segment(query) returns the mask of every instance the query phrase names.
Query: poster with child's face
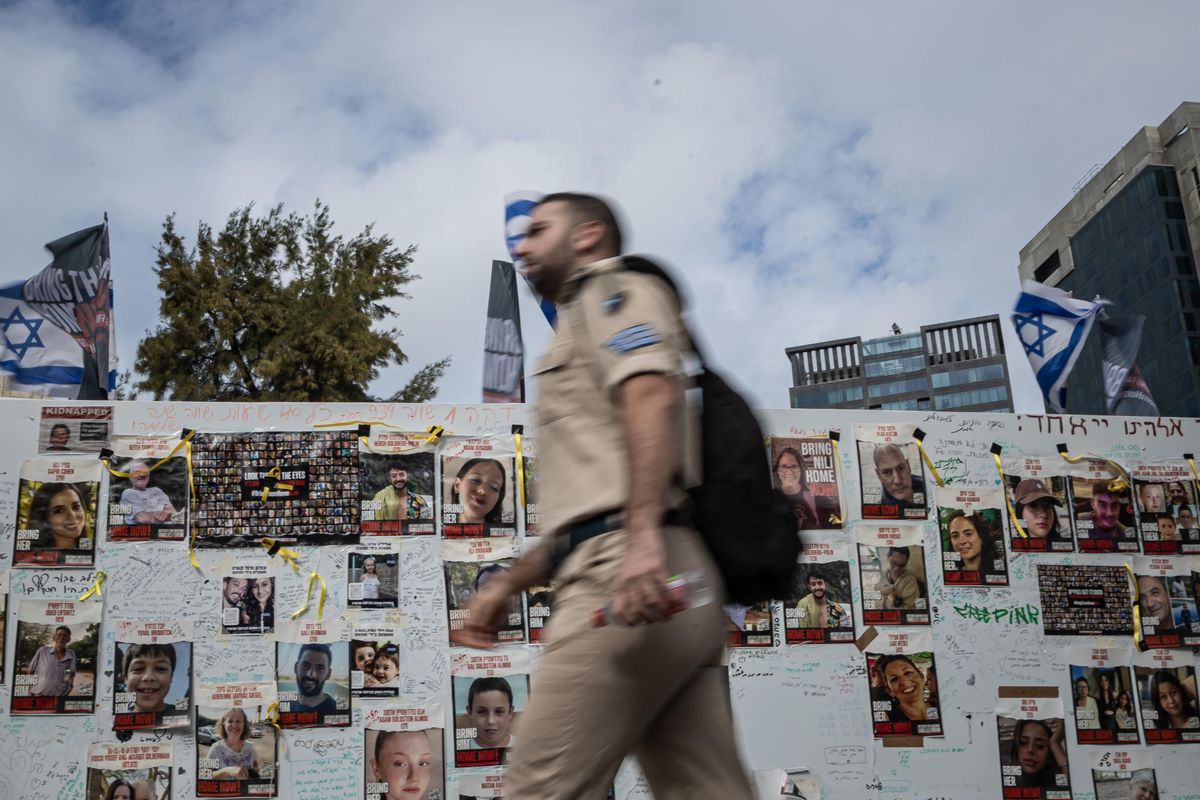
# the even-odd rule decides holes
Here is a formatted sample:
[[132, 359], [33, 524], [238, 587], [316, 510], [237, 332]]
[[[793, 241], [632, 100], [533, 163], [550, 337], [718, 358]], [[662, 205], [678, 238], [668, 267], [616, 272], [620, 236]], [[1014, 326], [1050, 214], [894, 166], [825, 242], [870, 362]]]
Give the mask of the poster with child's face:
[[1138, 690], [1143, 734], [1147, 745], [1168, 744], [1200, 744], [1200, 713], [1197, 701], [1197, 679], [1192, 653], [1180, 650], [1159, 649], [1133, 653], [1134, 671]]
[[1001, 796], [1007, 800], [1071, 800], [1070, 776], [1066, 747], [1063, 701], [1057, 696], [1044, 696], [1048, 691], [1037, 695], [1021, 693], [1038, 687], [1001, 687], [1002, 692], [1008, 690], [1007, 696], [1002, 695], [997, 702], [996, 714], [1001, 775]]
[[89, 748], [85, 796], [87, 800], [171, 800], [172, 747], [170, 742], [124, 743], [94, 744]]
[[929, 625], [930, 620], [924, 547], [921, 528], [912, 526], [860, 525], [856, 531], [860, 577], [863, 596], [863, 625], [885, 624], [896, 625]]
[[400, 692], [400, 649], [397, 643], [399, 639], [395, 626], [386, 625], [355, 624], [351, 630], [350, 651], [352, 662], [350, 677], [351, 694], [355, 697], [374, 698], [396, 698]]
[[351, 717], [350, 650], [344, 625], [336, 621], [295, 623], [289, 620], [287, 625], [280, 623], [276, 645], [276, 670], [279, 704], [279, 726], [284, 728], [349, 726]]
[[1129, 666], [1130, 650], [1126, 648], [1113, 648], [1085, 645], [1078, 645], [1067, 648], [1076, 740], [1080, 744], [1139, 744], [1139, 739], [1135, 701], [1136, 691]]
[[277, 734], [267, 712], [277, 697], [275, 684], [267, 683], [247, 683], [243, 684], [201, 684], [197, 690], [197, 707], [195, 721], [196, 772], [195, 793], [198, 798], [212, 798], [274, 797], [276, 793]]
[[950, 486], [936, 488], [943, 577], [946, 585], [975, 586], [1008, 586], [1008, 563], [1003, 534], [1004, 498], [1000, 489], [973, 489]]
[[98, 602], [24, 600], [18, 604], [11, 714], [94, 714], [98, 667], [97, 663], [102, 605]]
[[359, 469], [362, 537], [433, 535], [435, 531], [435, 444], [428, 442], [428, 433], [405, 433], [374, 427], [366, 441], [360, 440]]
[[38, 453], [99, 453], [108, 446], [113, 418], [113, 406], [46, 406], [42, 408], [39, 428]]
[[938, 695], [934, 654], [932, 650], [932, 637], [929, 630], [884, 630], [878, 634], [865, 650], [875, 738], [943, 736], [942, 717]]
[[85, 567], [94, 564], [95, 538], [99, 482], [103, 466], [99, 459], [67, 458], [58, 459], [46, 458], [26, 460], [20, 467], [13, 564], [17, 567]]
[[1040, 458], [1032, 457], [1010, 460], [1004, 464], [1008, 482], [1007, 489], [1019, 527], [1010, 530], [1010, 543], [1013, 552], [1073, 552], [1075, 548], [1067, 489], [1068, 479], [1055, 471], [1062, 469], [1057, 462], [1052, 467]]
[[[391, 549], [389, 541], [369, 542], [368, 544], [349, 552], [347, 568], [347, 605], [351, 607], [393, 609], [398, 607], [399, 585], [399, 554]], [[384, 547], [373, 548], [372, 544], [388, 545]]]
[[443, 713], [440, 705], [426, 708], [407, 708], [393, 707], [371, 708], [364, 712], [363, 764], [364, 770], [364, 800], [441, 800], [445, 795], [444, 743]]
[[913, 436], [914, 426], [902, 424], [857, 424], [854, 429], [857, 442], [862, 500], [861, 511], [863, 520], [924, 520], [928, 510], [924, 469], [919, 450]]
[[1200, 554], [1200, 530], [1195, 523], [1196, 498], [1194, 481], [1186, 464], [1140, 464], [1130, 469], [1134, 484], [1133, 496], [1137, 509], [1138, 526], [1141, 534], [1143, 551], [1148, 554]]
[[181, 442], [178, 438], [149, 437], [113, 437], [108, 491], [107, 536], [109, 541], [179, 540], [185, 539], [189, 493], [186, 456], [182, 452], [172, 455]]
[[1094, 458], [1070, 466], [1071, 509], [1079, 552], [1139, 552], [1139, 542], [1130, 493], [1122, 476], [1116, 474], [1106, 462]]
[[[451, 540], [443, 543], [443, 561], [450, 632], [461, 630], [469, 618], [470, 606], [476, 592], [511, 568], [517, 558], [517, 545], [513, 538], [487, 538], [468, 540]], [[520, 595], [511, 597], [509, 609], [497, 631], [497, 642], [502, 643], [524, 642], [524, 614]]]
[[1139, 619], [1144, 646], [1150, 648], [1200, 647], [1200, 624], [1193, 581], [1193, 574], [1185, 563], [1188, 559], [1163, 556], [1147, 556], [1135, 559], [1134, 568], [1138, 589]]
[[441, 471], [441, 529], [444, 537], [497, 536], [511, 536], [516, 534], [516, 500], [514, 488], [514, 447], [511, 437], [483, 437], [479, 438], [457, 438], [444, 442], [440, 453]]
[[165, 621], [117, 623], [113, 670], [113, 730], [127, 730], [187, 727], [190, 723], [192, 700], [192, 664], [191, 625], [185, 621]]
[[527, 704], [529, 691], [528, 654], [519, 650], [511, 651], [498, 651], [485, 652], [465, 652], [453, 656], [452, 669], [455, 738], [454, 747], [456, 767], [494, 766], [506, 762], [509, 749], [514, 746], [519, 729], [519, 718]]
[[221, 628], [223, 633], [241, 635], [260, 635], [273, 633], [274, 629], [275, 578], [272, 565], [264, 559], [247, 559], [230, 564], [221, 579]]
[[828, 438], [809, 437], [805, 438], [770, 437], [769, 445], [773, 483], [791, 503], [801, 530], [838, 529], [842, 527], [842, 510], [832, 441]]
[[1092, 775], [1095, 795], [1098, 800], [1159, 800], [1157, 782], [1151, 754], [1143, 750], [1104, 750], [1090, 750]]

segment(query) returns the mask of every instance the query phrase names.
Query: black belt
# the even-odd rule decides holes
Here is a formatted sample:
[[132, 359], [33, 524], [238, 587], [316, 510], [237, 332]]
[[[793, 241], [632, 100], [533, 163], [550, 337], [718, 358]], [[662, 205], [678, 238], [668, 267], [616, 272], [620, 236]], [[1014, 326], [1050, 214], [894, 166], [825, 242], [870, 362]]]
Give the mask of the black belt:
[[[559, 537], [554, 543], [551, 550], [551, 572], [554, 573], [571, 552], [585, 541], [623, 527], [625, 510], [619, 508], [597, 514], [575, 523], [568, 527], [565, 535]], [[690, 514], [684, 509], [671, 509], [664, 514], [661, 525], [666, 526], [690, 526]]]

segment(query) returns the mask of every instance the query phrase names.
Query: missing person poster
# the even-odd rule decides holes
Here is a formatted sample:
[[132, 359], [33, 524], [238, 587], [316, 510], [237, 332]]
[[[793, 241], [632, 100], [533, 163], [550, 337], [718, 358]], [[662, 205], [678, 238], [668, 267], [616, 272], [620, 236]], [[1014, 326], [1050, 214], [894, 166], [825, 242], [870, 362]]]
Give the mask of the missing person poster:
[[360, 536], [360, 504], [358, 470], [358, 438], [356, 430], [329, 431], [218, 433], [197, 433], [191, 442], [195, 496], [192, 520], [197, 548], [260, 547], [261, 537], [268, 536], [286, 544], [320, 545], [357, 543]]
[[440, 452], [441, 472], [441, 529], [443, 537], [510, 536], [517, 534], [515, 509], [517, 501], [514, 489], [514, 444], [511, 436], [470, 438], [460, 437], [444, 439]]
[[1036, 564], [1042, 620], [1045, 635], [1103, 636], [1133, 636], [1132, 599], [1129, 575], [1123, 567], [1114, 567], [1078, 564]]
[[356, 608], [377, 609], [394, 609], [398, 607], [399, 589], [399, 554], [393, 540], [378, 539], [360, 544], [348, 552], [347, 569], [347, 606]]
[[103, 466], [97, 458], [65, 457], [32, 459], [22, 462], [19, 475], [13, 563], [15, 567], [87, 567], [94, 563], [95, 540], [99, 486]]
[[1002, 795], [1005, 800], [1071, 800], [1070, 776], [1065, 739], [1064, 706], [1057, 689], [1042, 687], [1002, 687], [996, 708]]
[[153, 437], [130, 436], [112, 438], [111, 448], [113, 455], [108, 459], [110, 470], [124, 475], [110, 474], [108, 487], [107, 536], [109, 541], [181, 540], [186, 537], [189, 494], [187, 459], [178, 437]]
[[1159, 794], [1152, 756], [1147, 750], [1113, 750], [1103, 749], [1090, 751], [1092, 776], [1095, 796], [1102, 800], [1109, 798], [1124, 800], [1158, 800]]
[[788, 644], [853, 642], [856, 638], [853, 614], [852, 589], [849, 561], [849, 546], [843, 541], [806, 541], [799, 557], [791, 592], [783, 601], [784, 642]]
[[276, 671], [279, 705], [279, 726], [284, 728], [349, 726], [351, 722], [350, 653], [348, 635], [344, 622], [336, 620], [304, 621], [281, 620], [278, 624], [276, 648]]
[[94, 743], [88, 748], [85, 797], [89, 800], [168, 800], [172, 797], [171, 777], [172, 765], [172, 743], [162, 742]]
[[249, 635], [273, 634], [275, 626], [275, 579], [273, 565], [265, 558], [244, 558], [225, 566], [220, 577], [222, 597], [221, 604], [221, 631], [226, 634]]
[[363, 765], [364, 769], [364, 800], [439, 800], [445, 797], [444, 722], [442, 706], [436, 705], [424, 708], [372, 707], [364, 711]]
[[505, 799], [504, 784], [504, 772], [458, 772], [455, 781], [456, 786], [455, 793], [451, 795], [452, 800], [501, 800]]
[[1129, 665], [1130, 649], [1126, 647], [1106, 647], [1087, 645], [1074, 645], [1067, 648], [1077, 743], [1082, 745], [1139, 744], [1139, 738], [1135, 703], [1136, 691]]
[[1133, 656], [1134, 670], [1138, 690], [1143, 734], [1146, 744], [1200, 744], [1200, 715], [1197, 698], [1197, 681], [1194, 657], [1190, 652], [1180, 650], [1159, 649], [1136, 652]]
[[11, 714], [94, 714], [98, 667], [99, 637], [102, 609], [101, 603], [94, 601], [83, 602], [64, 600], [22, 600], [17, 606], [16, 640], [11, 708]]
[[908, 424], [855, 424], [860, 471], [861, 501], [861, 514], [863, 520], [925, 520], [928, 511], [924, 467], [913, 433], [915, 426]]
[[872, 707], [873, 731], [875, 738], [943, 736], [942, 716], [939, 702], [931, 631], [926, 630], [882, 630], [868, 643], [864, 652]]
[[856, 529], [860, 578], [863, 600], [863, 625], [930, 625], [925, 553], [921, 527], [906, 525], [859, 525]]
[[1133, 565], [1138, 587], [1139, 616], [1144, 647], [1153, 648], [1200, 647], [1200, 617], [1197, 613], [1197, 605], [1192, 572], [1188, 563], [1195, 560], [1184, 557], [1147, 556], [1134, 559]]
[[435, 531], [435, 459], [436, 443], [430, 442], [428, 433], [400, 432], [373, 425], [365, 441], [360, 438], [359, 465], [362, 537], [419, 535], [433, 535]]
[[1197, 525], [1197, 501], [1194, 482], [1187, 465], [1183, 463], [1136, 464], [1130, 471], [1134, 484], [1134, 496], [1144, 552], [1148, 554], [1200, 554], [1200, 529]]
[[1122, 476], [1116, 473], [1107, 462], [1097, 459], [1089, 459], [1069, 466], [1071, 495], [1070, 508], [1080, 552], [1139, 552], [1139, 539], [1129, 490]]
[[530, 644], [541, 644], [545, 641], [546, 627], [549, 622], [553, 605], [555, 590], [553, 582], [548, 582], [532, 586], [527, 591], [529, 640]]
[[523, 465], [521, 478], [524, 485], [524, 502], [522, 509], [523, 532], [526, 537], [538, 536], [540, 532], [540, 515], [538, 509], [538, 502], [540, 494], [540, 485], [538, 471], [538, 446], [536, 437], [522, 435], [521, 442]]
[[1004, 530], [1004, 498], [1001, 489], [964, 488], [953, 486], [943, 486], [936, 489], [944, 584], [948, 586], [1007, 586], [1009, 582]]
[[529, 693], [529, 655], [521, 649], [489, 651], [466, 651], [452, 654], [451, 674], [454, 706], [454, 751], [456, 768], [492, 766], [506, 762], [509, 749], [514, 746], [519, 728], [519, 716], [526, 709]]
[[350, 684], [352, 696], [356, 698], [394, 698], [400, 695], [400, 652], [398, 631], [394, 625], [360, 623], [352, 626], [350, 645], [351, 663]]
[[[470, 614], [469, 607], [474, 596], [487, 582], [509, 570], [515, 562], [518, 554], [517, 543], [513, 537], [460, 540], [443, 541], [443, 564], [445, 575], [449, 628], [451, 632], [462, 629]], [[515, 595], [511, 598], [509, 610], [497, 632], [497, 640], [501, 643], [523, 642], [526, 638], [521, 595]]]
[[1010, 530], [1010, 542], [1013, 552], [1071, 552], [1075, 550], [1067, 486], [1069, 480], [1061, 474], [1062, 461], [1049, 462], [1037, 457], [1026, 457], [1008, 461], [1004, 465], [1008, 483], [1007, 488], [1020, 528]]
[[121, 621], [116, 624], [116, 638], [113, 659], [113, 730], [128, 730], [188, 727], [191, 721], [192, 697], [192, 627], [189, 622], [160, 620], [143, 622]]
[[808, 437], [804, 438], [770, 437], [768, 445], [772, 468], [772, 476], [775, 487], [780, 490], [792, 505], [800, 530], [829, 529], [841, 529], [843, 516], [832, 442], [829, 438]]
[[196, 773], [195, 793], [198, 798], [276, 797], [277, 732], [270, 720], [269, 712], [277, 697], [276, 686], [270, 683], [237, 683], [233, 684], [200, 684], [197, 688], [197, 708], [195, 722]]
[[113, 420], [113, 406], [46, 406], [42, 408], [39, 428], [38, 453], [99, 453], [108, 446]]
[[732, 603], [724, 606], [727, 622], [727, 646], [735, 648], [748, 647], [770, 647], [774, 645], [774, 617], [770, 600], [750, 605]]

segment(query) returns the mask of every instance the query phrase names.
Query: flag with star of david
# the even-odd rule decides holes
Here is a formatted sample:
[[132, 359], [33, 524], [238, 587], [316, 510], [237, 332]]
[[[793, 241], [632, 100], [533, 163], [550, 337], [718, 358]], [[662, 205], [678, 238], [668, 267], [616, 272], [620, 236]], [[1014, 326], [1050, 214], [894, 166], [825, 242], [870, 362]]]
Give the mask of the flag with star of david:
[[1012, 317], [1014, 327], [1032, 367], [1049, 411], [1056, 413], [1065, 413], [1066, 383], [1103, 303], [1074, 299], [1067, 292], [1030, 280], [1024, 280]]
[[0, 368], [9, 375], [12, 390], [38, 395], [74, 399], [107, 399], [109, 391], [115, 386], [115, 370], [109, 370], [112, 300], [108, 227], [107, 222], [68, 235], [45, 245], [54, 258], [50, 264], [30, 279], [0, 286]]
[[[507, 194], [505, 198], [505, 226], [506, 244], [513, 264], [517, 271], [523, 274], [521, 261], [516, 252], [518, 246], [525, 237], [533, 210], [543, 197], [541, 193], [526, 191]], [[556, 305], [550, 300], [541, 296], [527, 281], [529, 287], [551, 327], [555, 327], [557, 315]]]

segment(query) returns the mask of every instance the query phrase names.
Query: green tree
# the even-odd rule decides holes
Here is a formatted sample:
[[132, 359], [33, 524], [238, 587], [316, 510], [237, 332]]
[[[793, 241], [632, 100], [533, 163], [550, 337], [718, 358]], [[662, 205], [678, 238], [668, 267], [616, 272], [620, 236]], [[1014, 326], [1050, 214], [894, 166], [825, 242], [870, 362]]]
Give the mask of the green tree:
[[[301, 401], [346, 402], [374, 400], [367, 387], [383, 367], [408, 361], [398, 342], [400, 331], [381, 329], [378, 324], [396, 316], [387, 301], [408, 296], [401, 288], [419, 277], [410, 270], [415, 247], [400, 249], [388, 235], [377, 235], [371, 225], [348, 240], [334, 234], [328, 206], [317, 202], [311, 215], [285, 214], [281, 204], [262, 215], [254, 215], [252, 205], [233, 211], [220, 233], [201, 221], [194, 246], [189, 250], [171, 215], [164, 221], [155, 270], [162, 295], [159, 326], [138, 345], [135, 368], [142, 377], [136, 386], [160, 399], [199, 401]], [[450, 359], [446, 358], [421, 368], [407, 385], [382, 398], [398, 402], [423, 402], [433, 398]]]

